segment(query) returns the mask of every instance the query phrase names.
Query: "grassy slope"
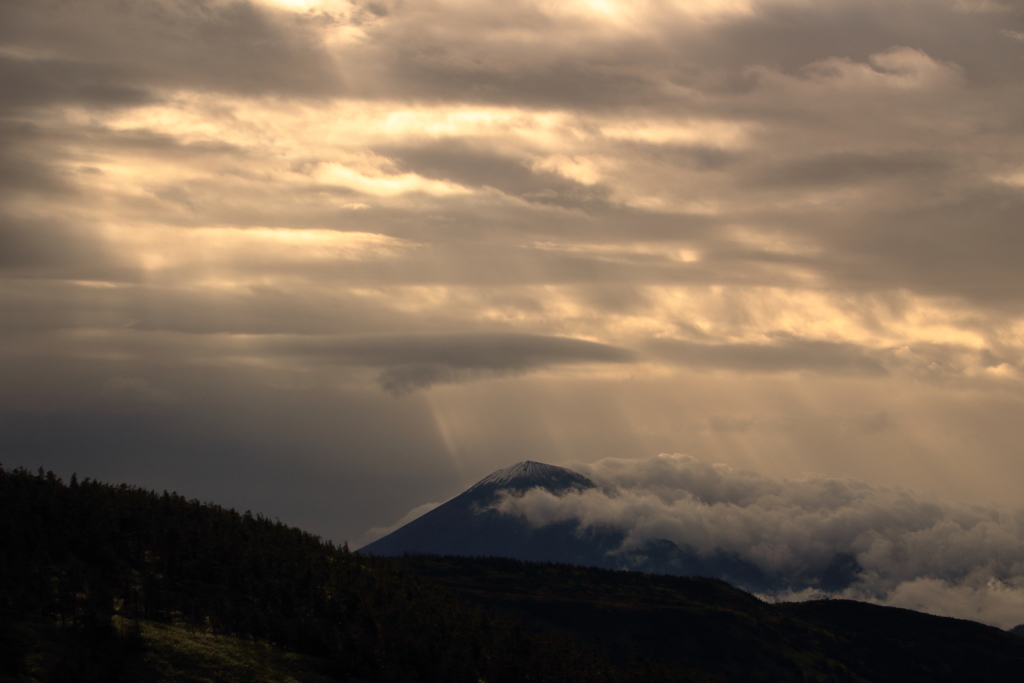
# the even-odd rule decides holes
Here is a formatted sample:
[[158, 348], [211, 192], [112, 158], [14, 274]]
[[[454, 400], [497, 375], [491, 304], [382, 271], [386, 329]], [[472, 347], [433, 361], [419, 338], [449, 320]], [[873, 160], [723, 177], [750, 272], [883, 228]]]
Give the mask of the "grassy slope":
[[230, 636], [209, 634], [191, 630], [185, 626], [141, 622], [141, 634], [144, 645], [142, 652], [134, 656], [127, 667], [128, 679], [144, 683], [327, 683], [338, 680], [326, 675], [330, 665], [326, 660], [283, 651], [263, 643], [253, 642]]
[[[34, 683], [45, 681], [120, 680], [136, 683], [331, 683], [339, 679], [329, 676], [330, 661], [285, 651], [267, 644], [230, 636], [205, 633], [185, 626], [140, 621], [138, 635], [125, 640], [132, 644], [121, 655], [108, 658], [114, 664], [106, 669], [95, 659], [96, 651], [119, 645], [122, 641], [92, 642], [54, 628], [53, 624], [40, 618], [16, 623], [17, 636], [29, 645], [25, 670], [18, 676], [0, 676], [1, 682]], [[115, 629], [134, 632], [133, 624], [127, 620], [115, 617]], [[55, 670], [54, 661], [65, 661], [65, 666]]]

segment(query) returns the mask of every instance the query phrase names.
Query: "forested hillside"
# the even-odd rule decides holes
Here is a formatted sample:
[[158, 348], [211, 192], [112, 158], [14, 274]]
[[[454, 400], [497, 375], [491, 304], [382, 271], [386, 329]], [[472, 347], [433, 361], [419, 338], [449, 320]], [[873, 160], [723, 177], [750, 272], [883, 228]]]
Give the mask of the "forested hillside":
[[[1019, 682], [1024, 668], [1024, 638], [975, 623], [844, 601], [772, 606], [719, 580], [660, 576], [494, 558], [374, 557], [355, 553], [278, 522], [169, 494], [74, 479], [67, 485], [50, 473], [0, 470], [0, 682], [254, 680], [245, 673], [267, 661], [281, 669], [259, 680], [506, 683], [533, 682], [871, 681], [928, 682], [975, 680]], [[198, 637], [214, 654], [176, 652], [194, 646]], [[185, 662], [191, 669], [175, 677], [176, 662]], [[230, 662], [243, 656], [251, 660], [233, 668]]]
[[74, 479], [67, 486], [50, 472], [0, 471], [0, 672], [7, 680], [31, 675], [45, 681], [116, 681], [122, 676], [138, 640], [130, 630], [114, 625], [144, 621], [185, 624], [194, 629], [242, 636], [327, 659], [337, 680], [478, 682], [561, 681], [704, 680], [699, 676], [665, 667], [618, 669], [577, 645], [571, 637], [534, 634], [511, 620], [460, 600], [407, 571], [394, 561], [361, 556], [274, 521], [169, 494]]
[[614, 662], [628, 662], [640, 655], [664, 664], [693, 667], [707, 674], [742, 683], [784, 681], [871, 681], [875, 683], [960, 683], [973, 680], [1017, 682], [1024, 680], [1024, 638], [975, 622], [934, 616], [914, 611], [845, 600], [770, 604], [717, 579], [657, 575], [499, 558], [411, 556], [402, 559], [406, 567], [478, 604], [499, 609], [549, 633], [570, 633]]

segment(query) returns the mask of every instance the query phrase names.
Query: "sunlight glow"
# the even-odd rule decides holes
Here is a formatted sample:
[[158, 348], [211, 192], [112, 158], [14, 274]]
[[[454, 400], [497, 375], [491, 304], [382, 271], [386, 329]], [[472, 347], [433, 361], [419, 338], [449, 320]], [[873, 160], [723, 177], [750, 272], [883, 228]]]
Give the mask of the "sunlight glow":
[[[109, 225], [104, 231], [106, 238], [129, 258], [134, 258], [145, 271], [175, 270], [196, 273], [192, 276], [209, 283], [211, 275], [267, 268], [272, 264], [282, 267], [328, 261], [356, 261], [395, 258], [416, 245], [409, 242], [380, 234], [313, 229], [205, 227], [182, 230], [157, 226], [146, 227]], [[227, 276], [226, 281], [235, 281], [235, 276]]]
[[418, 192], [435, 196], [442, 196], [471, 193], [470, 189], [450, 182], [433, 180], [411, 173], [392, 175], [367, 175], [341, 164], [333, 163], [326, 163], [320, 165], [314, 176], [317, 181], [324, 184], [346, 187], [369, 195], [389, 197], [412, 192]]
[[601, 134], [613, 139], [637, 141], [654, 144], [682, 144], [726, 148], [740, 148], [749, 144], [751, 125], [722, 120], [691, 120], [689, 121], [635, 121], [614, 123], [601, 127]]

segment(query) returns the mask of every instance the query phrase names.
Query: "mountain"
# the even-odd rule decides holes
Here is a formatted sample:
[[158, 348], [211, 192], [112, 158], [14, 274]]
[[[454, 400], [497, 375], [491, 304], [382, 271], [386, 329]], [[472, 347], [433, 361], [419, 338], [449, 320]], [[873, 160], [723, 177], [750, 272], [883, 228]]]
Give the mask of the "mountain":
[[558, 495], [595, 488], [596, 484], [585, 476], [568, 469], [531, 461], [525, 461], [492, 473], [456, 497], [384, 537], [362, 547], [358, 552], [380, 556], [401, 556], [407, 553], [462, 556], [503, 557], [525, 561], [558, 562], [611, 569], [683, 576], [706, 576], [718, 578], [750, 591], [770, 591], [804, 587], [812, 583], [833, 590], [839, 590], [852, 582], [860, 569], [853, 557], [838, 555], [820, 577], [768, 577], [760, 568], [732, 553], [700, 554], [693, 548], [660, 539], [628, 551], [619, 550], [626, 536], [616, 529], [581, 529], [576, 522], [570, 521], [535, 527], [520, 518], [502, 514], [492, 507], [501, 492], [520, 494], [532, 488], [541, 488]]
[[547, 561], [599, 566], [608, 552], [618, 547], [622, 537], [616, 534], [579, 534], [575, 524], [555, 524], [539, 528], [532, 527], [523, 520], [505, 515], [491, 508], [501, 491], [520, 493], [539, 487], [556, 494], [595, 488], [596, 484], [583, 475], [568, 469], [531, 461], [525, 461], [490, 474], [459, 495], [384, 537], [358, 549], [361, 553], [382, 556], [400, 556], [406, 553], [475, 556], [498, 556], [530, 561]]

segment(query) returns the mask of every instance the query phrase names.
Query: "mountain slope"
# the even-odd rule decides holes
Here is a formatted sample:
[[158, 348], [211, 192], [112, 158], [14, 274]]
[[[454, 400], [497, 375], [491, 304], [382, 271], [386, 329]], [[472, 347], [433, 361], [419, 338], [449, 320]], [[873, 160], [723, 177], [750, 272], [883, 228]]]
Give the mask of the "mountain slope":
[[500, 513], [492, 507], [500, 492], [519, 494], [536, 487], [558, 494], [595, 488], [596, 484], [581, 474], [568, 469], [530, 461], [525, 461], [491, 474], [456, 497], [384, 537], [362, 547], [358, 552], [380, 556], [400, 556], [407, 553], [511, 558], [526, 561], [554, 562], [684, 576], [714, 576], [748, 590], [763, 591], [779, 588], [771, 578], [764, 575], [758, 567], [732, 554], [722, 552], [702, 555], [691, 548], [679, 546], [667, 540], [656, 540], [626, 552], [619, 551], [625, 536], [615, 529], [583, 530], [573, 521], [534, 527], [522, 519]]
[[459, 495], [386, 536], [359, 549], [361, 553], [383, 556], [399, 556], [405, 553], [478, 556], [502, 556], [525, 560], [562, 562], [576, 564], [594, 564], [600, 561], [621, 542], [621, 537], [614, 534], [577, 534], [572, 524], [535, 528], [518, 519], [503, 515], [490, 507], [501, 490], [519, 494], [537, 486], [555, 493], [592, 488], [597, 485], [582, 475], [564, 468], [530, 461], [525, 461], [490, 474]]

